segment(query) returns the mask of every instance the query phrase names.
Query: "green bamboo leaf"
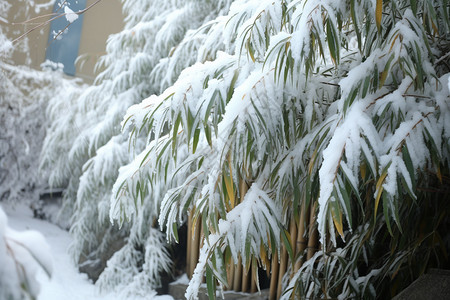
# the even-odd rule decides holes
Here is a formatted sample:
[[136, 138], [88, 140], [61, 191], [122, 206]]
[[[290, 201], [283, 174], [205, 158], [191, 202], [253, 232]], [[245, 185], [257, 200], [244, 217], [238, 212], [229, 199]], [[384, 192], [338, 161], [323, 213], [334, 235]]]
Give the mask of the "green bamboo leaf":
[[148, 157], [152, 152], [153, 151], [149, 150], [141, 161], [140, 166], [139, 164], [139, 168], [143, 166], [143, 165], [147, 159]]
[[441, 11], [442, 9], [442, 14], [444, 17], [443, 19], [448, 30], [450, 26], [450, 20], [448, 10], [450, 6], [449, 5], [448, 0], [442, 0]]
[[206, 279], [208, 295], [209, 299], [215, 299], [215, 292], [216, 288], [215, 281], [213, 276], [213, 272], [208, 264], [206, 267]]
[[417, 63], [415, 64], [414, 65], [416, 72], [416, 76], [415, 76], [417, 87], [418, 89], [423, 90], [424, 86], [424, 78], [425, 80], [424, 72], [422, 66], [422, 56], [419, 45], [418, 45], [416, 41], [414, 41], [416, 51], [416, 55]]
[[175, 238], [175, 242], [178, 243], [179, 243], [178, 228], [177, 223], [173, 223], [172, 226], [172, 230]]
[[199, 140], [200, 130], [198, 127], [196, 130], [195, 128], [193, 143], [193, 153], [195, 153], [197, 148], [198, 142]]
[[[353, 223], [352, 220], [351, 201], [350, 197], [350, 193], [348, 193], [345, 187], [343, 187], [339, 186], [340, 193], [342, 196], [342, 198], [339, 198], [344, 205], [347, 213], [346, 214], [349, 224], [349, 225], [351, 228]], [[336, 192], [335, 197], [337, 199], [338, 199], [337, 194]], [[361, 202], [361, 201], [362, 200], [358, 201]]]
[[416, 181], [415, 178], [415, 171], [413, 165], [412, 160], [410, 156], [409, 151], [406, 145], [404, 144], [402, 148], [402, 157], [407, 169], [412, 183], [414, 188], [414, 186]]
[[411, 8], [412, 11], [415, 16], [417, 15], [417, 0], [410, 0], [410, 4]]
[[331, 57], [335, 65], [339, 65], [339, 43], [338, 36], [334, 27], [334, 25], [330, 19], [327, 19], [326, 23], [327, 33], [327, 39], [328, 45], [330, 52]]
[[394, 236], [392, 231], [390, 219], [389, 210], [389, 202], [386, 193], [383, 193], [383, 212], [386, 224], [389, 232], [392, 237]]
[[291, 246], [291, 238], [289, 232], [285, 229], [283, 228], [281, 231], [281, 235], [283, 243], [288, 253], [291, 263], [294, 264], [295, 262], [293, 250]]
[[178, 129], [181, 122], [181, 116], [179, 113], [175, 120], [174, 127], [173, 125], [172, 140], [172, 153], [175, 153], [177, 145]]
[[248, 273], [248, 271], [250, 267], [251, 256], [252, 256], [250, 251], [251, 249], [252, 240], [250, 235], [247, 233], [245, 233], [244, 236], [246, 235], [245, 240], [245, 247], [244, 251], [245, 255], [245, 261], [241, 262], [243, 263], [245, 272]]
[[226, 103], [228, 103], [232, 97], [234, 93], [234, 88], [236, 83], [239, 76], [239, 72], [238, 69], [236, 69], [233, 76], [229, 86], [227, 94]]
[[362, 94], [362, 98], [365, 98], [369, 89], [370, 81], [371, 81], [369, 76], [367, 76], [364, 81], [363, 85]]
[[356, 98], [357, 94], [358, 96], [358, 91], [359, 91], [358, 87], [354, 87], [351, 91], [349, 95], [345, 101], [344, 104], [344, 114], [346, 113], [348, 109], [352, 104]]
[[377, 90], [379, 86], [379, 73], [377, 64], [375, 64], [372, 75], [372, 81], [373, 79], [372, 88], [372, 93], [375, 93]]
[[361, 34], [360, 30], [358, 26], [358, 19], [356, 18], [355, 7], [355, 1], [357, 0], [352, 0], [350, 4], [351, 14], [351, 16], [355, 31], [357, 38], [359, 51], [362, 52], [362, 43]]
[[382, 73], [381, 73], [379, 85], [379, 88], [381, 88], [384, 84], [390, 69], [390, 66], [395, 56], [393, 53], [388, 60]]
[[255, 56], [255, 51], [250, 41], [250, 39], [248, 39], [246, 45], [247, 50], [248, 48], [248, 53], [253, 62], [255, 62], [256, 61]]
[[205, 123], [204, 128], [205, 136], [210, 147], [212, 147], [211, 130], [211, 128], [206, 124]]

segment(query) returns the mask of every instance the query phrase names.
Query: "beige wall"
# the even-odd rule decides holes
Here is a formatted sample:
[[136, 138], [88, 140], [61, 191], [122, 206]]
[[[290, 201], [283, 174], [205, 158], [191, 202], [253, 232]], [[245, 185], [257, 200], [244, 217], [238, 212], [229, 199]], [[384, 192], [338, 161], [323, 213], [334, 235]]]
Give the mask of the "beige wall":
[[[123, 27], [122, 5], [120, 0], [102, 0], [87, 11], [84, 16], [79, 52], [80, 59], [76, 62], [76, 76], [84, 79], [90, 83], [95, 77], [94, 70], [94, 66], [98, 58], [105, 53], [106, 40], [110, 34], [119, 32]], [[13, 63], [20, 65], [25, 64], [40, 70], [40, 65], [45, 59], [45, 53], [48, 40], [49, 28], [49, 24], [36, 29], [26, 35], [25, 39], [18, 43], [18, 47], [13, 56]], [[43, 23], [49, 20], [49, 16], [45, 16], [51, 13], [53, 6], [49, 6], [45, 9], [41, 9], [38, 13], [33, 9], [27, 8], [24, 1], [13, 0], [9, 2], [13, 4], [8, 17], [9, 24], [6, 27], [9, 38], [13, 39]], [[86, 0], [86, 7], [94, 3], [96, 0]], [[50, 0], [35, 0], [35, 3], [48, 3]], [[32, 20], [32, 24], [23, 24], [27, 20]], [[28, 43], [29, 49], [22, 47]], [[33, 20], [35, 18], [41, 16], [40, 19]]]

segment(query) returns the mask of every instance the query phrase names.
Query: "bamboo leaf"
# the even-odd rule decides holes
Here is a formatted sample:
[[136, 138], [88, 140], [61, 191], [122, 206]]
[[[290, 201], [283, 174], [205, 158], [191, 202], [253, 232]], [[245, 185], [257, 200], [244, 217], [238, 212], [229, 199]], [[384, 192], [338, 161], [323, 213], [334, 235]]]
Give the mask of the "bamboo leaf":
[[383, 212], [385, 219], [386, 224], [389, 232], [392, 237], [393, 235], [393, 234], [390, 221], [390, 216], [388, 212], [389, 212], [389, 204], [388, 197], [386, 193], [384, 193], [383, 196]]
[[209, 125], [207, 124], [205, 124], [204, 127], [205, 136], [210, 147], [212, 147], [212, 146], [211, 129]]
[[172, 138], [172, 153], [175, 153], [177, 145], [177, 143], [178, 129], [181, 122], [181, 115], [178, 115], [175, 122], [173, 129]]
[[343, 239], [344, 237], [342, 212], [337, 201], [337, 199], [333, 200], [335, 201], [330, 201], [330, 206], [332, 218], [335, 226], [338, 232]]
[[390, 66], [395, 56], [393, 53], [388, 60], [383, 71], [382, 71], [379, 82], [379, 88], [381, 88], [384, 84], [390, 69]]
[[410, 0], [410, 3], [411, 9], [414, 15], [417, 15], [417, 0]]
[[361, 34], [360, 30], [358, 26], [358, 22], [355, 11], [355, 1], [357, 0], [352, 0], [351, 3], [350, 7], [351, 9], [351, 15], [357, 38], [359, 51], [362, 52], [362, 43]]
[[404, 146], [403, 144], [402, 151], [402, 156], [407, 169], [412, 183], [414, 188], [415, 180], [415, 173], [411, 157], [410, 156], [408, 149], [405, 144]]
[[177, 223], [173, 223], [172, 226], [172, 230], [175, 237], [176, 244], [177, 243], [179, 242], [178, 229]]
[[208, 295], [209, 299], [215, 299], [215, 289], [216, 291], [215, 281], [213, 276], [213, 272], [208, 264], [206, 267], [206, 278]]
[[376, 12], [375, 10], [376, 24], [377, 28], [380, 32], [381, 26], [382, 16], [383, 0], [376, 0]]
[[281, 230], [281, 235], [283, 243], [288, 253], [291, 263], [294, 263], [294, 256], [293, 249], [292, 249], [290, 241], [291, 241], [291, 237], [289, 233], [286, 229], [282, 229], [284, 230]]
[[327, 31], [327, 40], [330, 52], [331, 57], [335, 65], [339, 64], [339, 43], [338, 36], [333, 25], [331, 20], [327, 19], [326, 25]]
[[194, 154], [196, 150], [198, 145], [199, 137], [200, 133], [200, 129], [196, 128], [198, 129], [195, 129], [193, 142], [193, 152]]
[[379, 202], [383, 193], [384, 187], [383, 189], [383, 184], [385, 179], [387, 175], [388, 168], [389, 168], [392, 162], [389, 162], [387, 166], [385, 167], [384, 168], [376, 184], [376, 195], [374, 215], [374, 219], [376, 219]]
[[231, 166], [230, 165], [230, 171], [229, 175], [225, 172], [224, 171], [223, 178], [225, 185], [226, 190], [230, 201], [231, 207], [231, 209], [235, 207], [236, 206], [235, 195], [234, 183], [233, 182]]

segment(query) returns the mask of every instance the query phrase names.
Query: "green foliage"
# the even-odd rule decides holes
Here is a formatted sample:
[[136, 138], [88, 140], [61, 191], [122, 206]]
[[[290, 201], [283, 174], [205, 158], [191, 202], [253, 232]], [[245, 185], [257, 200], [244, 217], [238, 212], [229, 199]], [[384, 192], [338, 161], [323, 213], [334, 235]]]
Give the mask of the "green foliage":
[[[299, 220], [301, 204], [318, 204], [317, 222], [322, 248], [311, 261], [307, 262], [291, 281], [287, 294], [296, 293], [301, 297], [376, 297], [387, 292], [382, 278], [395, 275], [417, 251], [427, 251], [416, 237], [417, 232], [404, 223], [413, 216], [412, 207], [424, 223], [435, 224], [420, 231], [426, 237], [446, 222], [421, 213], [434, 196], [420, 191], [420, 183], [440, 180], [441, 187], [449, 184], [443, 178], [449, 174], [450, 118], [447, 54], [450, 49], [448, 3], [440, 1], [347, 1], [235, 1], [225, 19], [216, 20], [215, 28], [223, 28], [226, 53], [217, 54], [216, 59], [184, 70], [174, 85], [158, 96], [153, 96], [130, 108], [126, 117], [126, 128], [132, 128], [132, 141], [145, 128], [151, 141], [135, 161], [126, 167], [116, 183], [111, 216], [120, 222], [132, 216], [134, 210], [120, 208], [140, 199], [137, 210], [149, 205], [161, 207], [159, 222], [170, 240], [177, 240], [176, 224], [183, 223], [187, 213], [193, 211], [195, 218], [202, 217], [202, 229], [205, 235], [204, 248], [186, 296], [194, 298], [205, 271], [209, 292], [213, 293], [213, 276], [219, 285], [227, 285], [220, 271], [226, 251], [231, 251], [235, 264], [241, 255], [244, 269], [254, 260], [264, 268], [263, 257], [270, 257], [284, 245], [289, 249], [289, 240], [283, 235], [290, 219]], [[431, 247], [439, 259], [421, 261], [422, 273], [432, 264], [443, 266], [446, 249], [436, 250], [446, 243], [434, 242]], [[418, 276], [420, 272], [402, 280], [400, 286]]]

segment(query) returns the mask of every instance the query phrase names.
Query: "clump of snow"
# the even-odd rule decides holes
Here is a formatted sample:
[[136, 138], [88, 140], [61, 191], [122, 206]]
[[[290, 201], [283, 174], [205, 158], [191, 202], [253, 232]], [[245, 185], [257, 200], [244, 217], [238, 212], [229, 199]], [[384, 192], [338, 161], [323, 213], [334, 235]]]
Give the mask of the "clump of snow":
[[8, 218], [0, 206], [0, 265], [2, 266], [0, 270], [0, 299], [22, 299], [26, 297], [36, 297], [40, 290], [40, 285], [37, 279], [37, 273], [42, 270], [50, 276], [52, 269], [52, 258], [50, 255], [50, 249], [43, 236], [38, 232], [29, 230], [21, 232], [11, 229], [8, 225]]
[[74, 13], [68, 6], [65, 6], [64, 9], [65, 16], [66, 20], [70, 23], [72, 23], [76, 20], [78, 19], [78, 14]]

